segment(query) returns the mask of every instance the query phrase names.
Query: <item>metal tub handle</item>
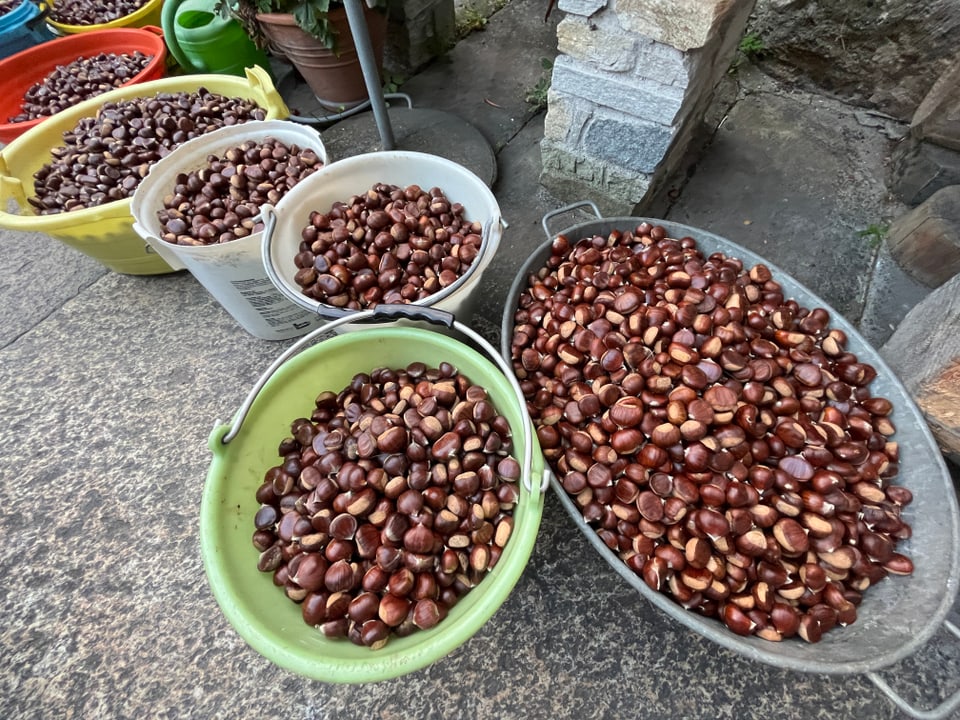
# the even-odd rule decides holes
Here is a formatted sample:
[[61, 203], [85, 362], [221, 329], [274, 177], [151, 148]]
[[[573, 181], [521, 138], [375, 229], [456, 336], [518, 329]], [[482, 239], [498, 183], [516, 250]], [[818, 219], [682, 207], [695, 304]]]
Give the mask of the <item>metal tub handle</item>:
[[[876, 671], [870, 671], [865, 673], [868, 679], [879, 689], [899, 708], [910, 716], [919, 720], [941, 720], [960, 707], [960, 690], [956, 691], [940, 704], [928, 710], [919, 709], [913, 706], [896, 692]], [[960, 627], [946, 619], [943, 624], [945, 628], [958, 638], [960, 638]]]
[[553, 238], [553, 234], [549, 228], [549, 221], [560, 215], [582, 208], [589, 208], [598, 220], [603, 218], [602, 214], [595, 203], [589, 200], [584, 200], [545, 213], [542, 219], [542, 226], [548, 240]]
[[[498, 367], [510, 384], [522, 414], [526, 416], [526, 400], [512, 369], [487, 340], [470, 328], [456, 320], [452, 313], [432, 308], [397, 304], [391, 305], [383, 304], [366, 311], [359, 311], [337, 319], [317, 328], [301, 338], [278, 356], [257, 381], [237, 412], [229, 429], [219, 440], [225, 445], [232, 441], [238, 434], [246, 417], [260, 392], [269, 380], [286, 361], [311, 344], [319, 336], [348, 323], [379, 322], [385, 320], [418, 320], [454, 329], [468, 338], [480, 348]], [[524, 447], [521, 478], [526, 490], [532, 494], [544, 493], [549, 485], [550, 473], [545, 469], [538, 485], [534, 485], [532, 477], [533, 455], [533, 438], [532, 423], [528, 419], [523, 424]], [[218, 420], [216, 426], [222, 425]]]

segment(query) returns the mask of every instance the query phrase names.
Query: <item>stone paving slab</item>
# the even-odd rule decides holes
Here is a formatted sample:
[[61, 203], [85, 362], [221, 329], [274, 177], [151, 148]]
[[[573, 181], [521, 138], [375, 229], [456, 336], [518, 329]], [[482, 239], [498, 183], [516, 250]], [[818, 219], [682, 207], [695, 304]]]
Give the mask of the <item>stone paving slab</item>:
[[[3, 627], [0, 631], [0, 716], [7, 718], [266, 718], [301, 719], [486, 717], [537, 720], [631, 718], [872, 718], [893, 720], [905, 717], [862, 676], [830, 676], [793, 672], [747, 660], [682, 627], [648, 604], [599, 558], [555, 497], [549, 495], [532, 560], [507, 601], [476, 636], [433, 666], [399, 679], [361, 686], [328, 685], [279, 669], [247, 647], [224, 619], [206, 583], [199, 554], [199, 500], [211, 456], [205, 443], [213, 426], [233, 414], [260, 373], [288, 344], [256, 340], [242, 331], [187, 272], [141, 278], [117, 275], [47, 238], [0, 231], [0, 288], [6, 320], [0, 351], [0, 518]], [[446, 60], [416, 78], [419, 105], [464, 113], [496, 148], [499, 174], [494, 190], [508, 223], [500, 252], [484, 277], [472, 325], [495, 342], [504, 299], [517, 267], [544, 238], [538, 223], [544, 212], [562, 204], [537, 185], [542, 116], [530, 117], [516, 95], [540, 65], [509, 64], [505, 48], [524, 46], [529, 60], [551, 52], [534, 41], [544, 7], [534, 0], [515, 0], [480, 33], [460, 43]], [[813, 113], [821, 133], [811, 139], [793, 130], [793, 145], [773, 141], [809, 109], [800, 103], [791, 117], [748, 105], [734, 112], [725, 140], [704, 156], [700, 179], [714, 179], [710, 196], [695, 176], [669, 219], [700, 225], [762, 251], [762, 226], [822, 241], [816, 227], [829, 198], [822, 178], [801, 178], [804, 154], [837, 151], [827, 111]], [[960, 646], [938, 637], [925, 654], [894, 665], [887, 677], [916, 702], [935, 702], [958, 685]], [[784, 183], [778, 194], [760, 185], [724, 196], [726, 185], [753, 183], [737, 151], [766, 134], [770, 163]], [[853, 273], [868, 273], [869, 256], [858, 237], [842, 270], [853, 280], [848, 290], [839, 283], [825, 294], [843, 301], [864, 295]], [[840, 214], [846, 243], [863, 220], [880, 216], [870, 200], [861, 215]], [[819, 269], [829, 267], [830, 243], [817, 254]], [[873, 164], [849, 183], [870, 180]], [[760, 154], [748, 156], [754, 171], [762, 169]]]
[[3, 259], [0, 263], [0, 284], [4, 305], [4, 319], [0, 327], [0, 347], [5, 346], [33, 328], [50, 314], [56, 312], [64, 302], [74, 297], [109, 271], [101, 264], [43, 233], [0, 231], [0, 245]]

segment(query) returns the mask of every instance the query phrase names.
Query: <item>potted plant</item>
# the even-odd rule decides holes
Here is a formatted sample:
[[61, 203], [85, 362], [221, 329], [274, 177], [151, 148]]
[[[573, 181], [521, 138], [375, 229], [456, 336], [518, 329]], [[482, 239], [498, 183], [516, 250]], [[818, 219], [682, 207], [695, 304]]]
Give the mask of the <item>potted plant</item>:
[[[331, 108], [342, 109], [357, 105], [367, 99], [366, 87], [344, 6], [336, 0], [217, 0], [216, 9], [221, 13], [237, 19], [256, 45], [290, 62], [302, 76], [321, 103]], [[382, 63], [386, 32], [386, 0], [375, 0], [373, 9], [363, 1], [364, 14], [379, 71]]]

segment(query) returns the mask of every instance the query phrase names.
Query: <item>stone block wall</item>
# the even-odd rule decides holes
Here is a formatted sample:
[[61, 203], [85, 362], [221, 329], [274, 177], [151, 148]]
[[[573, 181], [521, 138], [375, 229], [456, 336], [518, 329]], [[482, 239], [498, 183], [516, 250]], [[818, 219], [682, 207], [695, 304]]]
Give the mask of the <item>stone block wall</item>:
[[754, 0], [560, 0], [557, 7], [567, 14], [558, 26], [558, 56], [554, 64], [542, 145], [542, 185], [566, 201], [593, 199], [606, 215], [628, 215], [650, 195], [681, 160], [712, 99], [714, 88], [727, 70], [744, 31]]

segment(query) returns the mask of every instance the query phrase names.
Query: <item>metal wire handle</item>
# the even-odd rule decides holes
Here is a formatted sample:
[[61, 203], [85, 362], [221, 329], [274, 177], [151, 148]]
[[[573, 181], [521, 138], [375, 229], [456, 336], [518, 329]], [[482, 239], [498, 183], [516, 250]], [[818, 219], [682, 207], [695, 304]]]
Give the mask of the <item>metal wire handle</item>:
[[[919, 720], [940, 720], [950, 714], [960, 706], [960, 691], [956, 691], [940, 704], [928, 710], [922, 710], [913, 706], [901, 696], [876, 672], [871, 671], [866, 673], [867, 678], [891, 700], [898, 707], [910, 716]], [[960, 627], [946, 619], [942, 625], [955, 636], [960, 639]]]
[[228, 431], [221, 437], [220, 442], [225, 445], [232, 441], [238, 434], [255, 400], [268, 381], [285, 362], [310, 344], [319, 336], [348, 323], [376, 322], [383, 320], [419, 320], [454, 329], [476, 343], [499, 368], [511, 386], [524, 419], [522, 431], [524, 442], [521, 479], [525, 488], [532, 494], [545, 492], [549, 484], [550, 474], [545, 470], [538, 486], [533, 485], [533, 441], [532, 424], [526, 413], [526, 400], [512, 369], [487, 341], [472, 329], [455, 319], [451, 313], [433, 308], [425, 308], [412, 305], [387, 304], [339, 318], [310, 332], [280, 354], [260, 377], [238, 410]]
[[577, 209], [585, 207], [589, 207], [599, 221], [604, 218], [594, 201], [586, 200], [574, 203], [545, 213], [541, 221], [544, 232], [548, 240], [553, 238], [553, 234], [549, 228], [548, 222], [558, 216]]
[[[285, 285], [272, 261], [271, 256], [272, 241], [275, 227], [277, 222], [277, 216], [274, 206], [268, 203], [261, 206], [258, 216], [264, 225], [261, 243], [261, 255], [265, 273], [273, 285], [278, 290], [290, 301], [306, 309], [314, 309], [307, 302], [305, 297], [298, 293], [292, 293]], [[321, 327], [326, 328], [327, 324]]]

